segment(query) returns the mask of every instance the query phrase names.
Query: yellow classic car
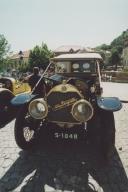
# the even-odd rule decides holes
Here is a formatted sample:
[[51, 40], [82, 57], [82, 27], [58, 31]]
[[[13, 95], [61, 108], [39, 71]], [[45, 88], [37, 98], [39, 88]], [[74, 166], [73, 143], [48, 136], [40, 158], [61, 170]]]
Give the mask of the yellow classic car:
[[10, 102], [12, 98], [19, 94], [24, 93], [29, 93], [31, 91], [30, 87], [27, 82], [19, 81], [11, 77], [1, 77], [0, 80], [0, 126], [3, 126], [3, 124], [13, 119], [13, 116], [14, 118], [16, 114], [18, 109], [17, 107], [12, 107], [11, 103]]
[[30, 87], [27, 82], [20, 81], [15, 79], [11, 77], [1, 77], [0, 80], [0, 88], [4, 88], [8, 89], [15, 95], [20, 94], [18, 93], [29, 92], [31, 91]]

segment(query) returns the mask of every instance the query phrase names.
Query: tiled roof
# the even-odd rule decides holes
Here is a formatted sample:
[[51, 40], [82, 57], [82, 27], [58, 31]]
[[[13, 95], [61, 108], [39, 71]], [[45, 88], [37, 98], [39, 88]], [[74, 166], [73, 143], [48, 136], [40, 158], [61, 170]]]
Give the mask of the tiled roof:
[[94, 50], [93, 49], [89, 47], [85, 47], [76, 45], [65, 45], [61, 46], [54, 50], [54, 53], [74, 53], [78, 52], [81, 53], [90, 52], [94, 52]]
[[[30, 53], [30, 50], [26, 51], [22, 51], [22, 57], [24, 58], [28, 58]], [[21, 54], [19, 54], [19, 52], [15, 54], [11, 56], [10, 55], [10, 59], [13, 59], [11, 60], [16, 59], [20, 58]]]
[[65, 45], [61, 46], [54, 50], [55, 53], [60, 52], [70, 52], [72, 49], [73, 52], [77, 52], [77, 51], [85, 49], [84, 48], [84, 47], [76, 45]]

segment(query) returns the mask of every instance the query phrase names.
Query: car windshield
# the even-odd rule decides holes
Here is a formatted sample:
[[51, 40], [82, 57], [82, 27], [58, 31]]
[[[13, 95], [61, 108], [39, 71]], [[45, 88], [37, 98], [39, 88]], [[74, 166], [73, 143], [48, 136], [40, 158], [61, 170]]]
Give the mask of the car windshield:
[[93, 60], [80, 60], [82, 61], [78, 60], [80, 61], [74, 60], [76, 61], [60, 61], [56, 62], [56, 66], [55, 69], [57, 70], [54, 70], [58, 73], [73, 73], [71, 72], [75, 73], [76, 72], [85, 73], [89, 72], [94, 73], [96, 72], [96, 68], [95, 61]]

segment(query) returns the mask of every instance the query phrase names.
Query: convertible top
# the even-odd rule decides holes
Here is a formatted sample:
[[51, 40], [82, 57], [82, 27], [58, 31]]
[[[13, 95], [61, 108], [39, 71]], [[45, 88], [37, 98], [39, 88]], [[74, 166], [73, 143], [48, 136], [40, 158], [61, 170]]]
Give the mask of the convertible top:
[[11, 82], [15, 82], [15, 79], [12, 77], [4, 77], [6, 76], [2, 77], [4, 76], [0, 77], [0, 80], [10, 80]]
[[69, 54], [64, 54], [57, 56], [51, 59], [54, 61], [69, 60], [77, 60], [81, 59], [79, 60], [90, 59], [94, 59], [103, 60], [100, 54], [98, 53], [91, 52], [87, 53], [83, 53]]

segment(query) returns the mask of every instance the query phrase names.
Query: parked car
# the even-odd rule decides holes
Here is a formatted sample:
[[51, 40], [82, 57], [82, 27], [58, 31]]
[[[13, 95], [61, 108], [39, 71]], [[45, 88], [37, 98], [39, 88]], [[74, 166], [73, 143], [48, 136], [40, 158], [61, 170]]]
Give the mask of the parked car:
[[[42, 77], [46, 83], [45, 96], [43, 97], [40, 95], [36, 95], [33, 90], [31, 94], [27, 95], [21, 95], [14, 97], [11, 101], [12, 105], [22, 105], [16, 118], [15, 127], [15, 138], [17, 145], [21, 148], [25, 150], [30, 150], [35, 147], [37, 143], [39, 138], [40, 132], [44, 135], [44, 138], [52, 142], [55, 141], [59, 142], [63, 141], [70, 141], [75, 142], [82, 141], [86, 143], [91, 143], [98, 146], [101, 153], [104, 158], [108, 159], [112, 152], [115, 144], [115, 126], [113, 112], [120, 110], [122, 106], [120, 100], [115, 97], [102, 97], [102, 88], [100, 84], [101, 78], [100, 69], [100, 65], [102, 65], [102, 57], [97, 53], [84, 53], [78, 54], [66, 54], [55, 57], [51, 60], [51, 64], [48, 66], [53, 65], [55, 66], [55, 74], [50, 77], [45, 77], [45, 73], [47, 73], [48, 68], [47, 68]], [[38, 84], [41, 82], [40, 80]]]
[[20, 81], [15, 79], [11, 77], [1, 77], [0, 80], [0, 88], [4, 88], [9, 90], [15, 95], [19, 94], [20, 93], [26, 92], [30, 92], [31, 88], [30, 90], [30, 87], [27, 82]]
[[15, 115], [16, 111], [17, 108], [14, 109], [14, 108], [11, 104], [10, 102], [12, 98], [16, 95], [21, 93], [30, 92], [30, 88], [28, 84], [29, 83], [24, 83], [13, 78], [9, 77], [2, 77], [1, 75], [0, 80], [0, 125], [4, 123], [8, 120], [12, 118]]

